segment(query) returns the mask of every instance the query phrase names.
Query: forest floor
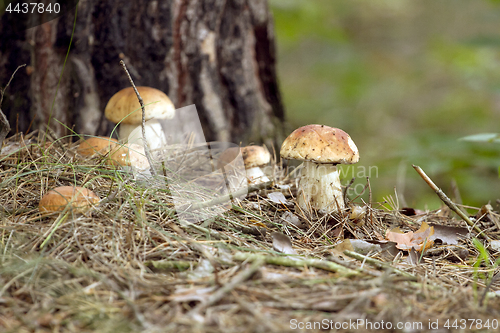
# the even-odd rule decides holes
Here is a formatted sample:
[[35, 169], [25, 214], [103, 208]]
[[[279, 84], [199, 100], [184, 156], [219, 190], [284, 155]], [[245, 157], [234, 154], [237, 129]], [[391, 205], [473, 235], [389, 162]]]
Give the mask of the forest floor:
[[[0, 332], [317, 332], [331, 329], [341, 332], [401, 332], [492, 331], [500, 325], [500, 285], [497, 281], [500, 215], [488, 206], [467, 209], [477, 228], [473, 230], [446, 207], [436, 211], [425, 212], [398, 206], [395, 200], [379, 203], [354, 200], [342, 214], [308, 216], [295, 207], [296, 180], [276, 166], [273, 184], [224, 205], [225, 212], [196, 223], [177, 220], [171, 194], [167, 188], [143, 186], [126, 172], [107, 165], [104, 157], [83, 158], [76, 154], [76, 145], [59, 141], [52, 142], [34, 135], [27, 137], [16, 136], [6, 140], [0, 162]], [[63, 212], [41, 215], [38, 206], [41, 197], [50, 189], [64, 185], [79, 185], [94, 191], [102, 201], [81, 215], [66, 208]], [[419, 240], [408, 238], [422, 252], [402, 250], [404, 241], [387, 241], [395, 233], [408, 236], [410, 232], [423, 237]]]

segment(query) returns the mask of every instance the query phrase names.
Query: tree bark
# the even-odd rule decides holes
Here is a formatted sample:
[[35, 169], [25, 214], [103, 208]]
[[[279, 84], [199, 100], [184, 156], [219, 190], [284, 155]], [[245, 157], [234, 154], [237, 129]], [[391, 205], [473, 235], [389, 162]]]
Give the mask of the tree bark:
[[[109, 135], [114, 125], [105, 119], [103, 110], [110, 97], [119, 90], [130, 85], [119, 63], [124, 59], [136, 84], [158, 88], [168, 94], [177, 108], [192, 104], [196, 105], [206, 138], [211, 141], [228, 141], [246, 144], [253, 143], [280, 144], [283, 138], [284, 111], [278, 87], [275, 66], [276, 57], [272, 19], [266, 0], [130, 0], [124, 1], [80, 0], [76, 20], [73, 13], [20, 33], [9, 32], [8, 22], [0, 21], [0, 35], [8, 37], [0, 40], [0, 84], [5, 84], [8, 74], [20, 64], [29, 63], [27, 70], [17, 75], [8, 91], [2, 108], [12, 124], [17, 124], [18, 130], [26, 131], [32, 119], [36, 129], [48, 124], [59, 135], [70, 134], [65, 125], [82, 134]], [[76, 26], [68, 59], [61, 76], [74, 22]]]

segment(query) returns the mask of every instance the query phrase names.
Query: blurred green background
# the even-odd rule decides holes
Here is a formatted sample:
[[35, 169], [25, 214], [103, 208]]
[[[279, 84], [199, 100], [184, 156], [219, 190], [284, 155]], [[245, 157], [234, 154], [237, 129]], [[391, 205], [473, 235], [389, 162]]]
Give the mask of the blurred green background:
[[[499, 187], [500, 144], [459, 141], [460, 137], [485, 132], [500, 133], [500, 1], [481, 0], [269, 0], [274, 17], [278, 51], [278, 73], [291, 130], [304, 124], [318, 123], [340, 128], [349, 133], [359, 148], [361, 159], [358, 167], [377, 166], [378, 178], [372, 167], [371, 184], [374, 200], [380, 201], [398, 191], [400, 204], [422, 209], [438, 209], [441, 204], [440, 200], [413, 169], [412, 164], [419, 165], [450, 197], [457, 200], [452, 183], [456, 183], [464, 205], [479, 206], [490, 202], [498, 209]], [[365, 184], [367, 179], [358, 179], [355, 184]]]

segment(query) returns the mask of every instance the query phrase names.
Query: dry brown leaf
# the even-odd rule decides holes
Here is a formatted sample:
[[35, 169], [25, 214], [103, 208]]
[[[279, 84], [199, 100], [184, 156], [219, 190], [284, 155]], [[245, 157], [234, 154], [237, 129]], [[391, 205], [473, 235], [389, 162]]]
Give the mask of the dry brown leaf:
[[403, 250], [408, 251], [412, 248], [419, 252], [432, 246], [434, 241], [429, 238], [434, 234], [434, 228], [429, 226], [426, 222], [423, 222], [420, 228], [415, 232], [409, 231], [411, 232], [403, 233], [399, 228], [395, 228], [386, 232], [386, 239], [390, 241], [396, 242], [396, 248]]
[[348, 250], [349, 251], [354, 251], [354, 249], [349, 239], [346, 239], [334, 247], [332, 252], [336, 255], [339, 256], [344, 257], [344, 251]]
[[444, 244], [453, 245], [457, 245], [459, 238], [467, 236], [468, 229], [463, 227], [459, 227], [445, 226], [437, 224], [431, 224], [434, 229], [434, 234], [429, 238], [433, 241], [437, 239], [441, 240]]

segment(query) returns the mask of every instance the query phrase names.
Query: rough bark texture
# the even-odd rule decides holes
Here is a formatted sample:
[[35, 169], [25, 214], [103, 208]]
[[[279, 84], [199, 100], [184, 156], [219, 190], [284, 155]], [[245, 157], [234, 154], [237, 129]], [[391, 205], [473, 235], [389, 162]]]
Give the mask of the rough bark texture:
[[231, 141], [245, 144], [254, 143], [278, 144], [283, 138], [284, 112], [278, 88], [275, 67], [275, 51], [272, 21], [266, 0], [183, 0], [153, 1], [131, 0], [124, 1], [80, 0], [73, 43], [64, 73], [60, 76], [73, 28], [74, 14], [70, 14], [21, 33], [9, 32], [8, 22], [0, 22], [1, 43], [0, 48], [0, 84], [5, 84], [9, 74], [20, 64], [29, 63], [27, 69], [19, 73], [6, 94], [3, 108], [15, 130], [25, 131], [34, 117], [34, 128], [48, 123], [52, 108], [51, 127], [60, 135], [69, 133], [54, 118], [79, 133], [109, 135], [113, 126], [103, 117], [103, 109], [110, 97], [121, 88], [128, 87], [129, 83], [118, 61], [125, 61], [137, 85], [153, 86], [167, 93], [177, 108], [192, 104], [196, 105], [207, 140]]

